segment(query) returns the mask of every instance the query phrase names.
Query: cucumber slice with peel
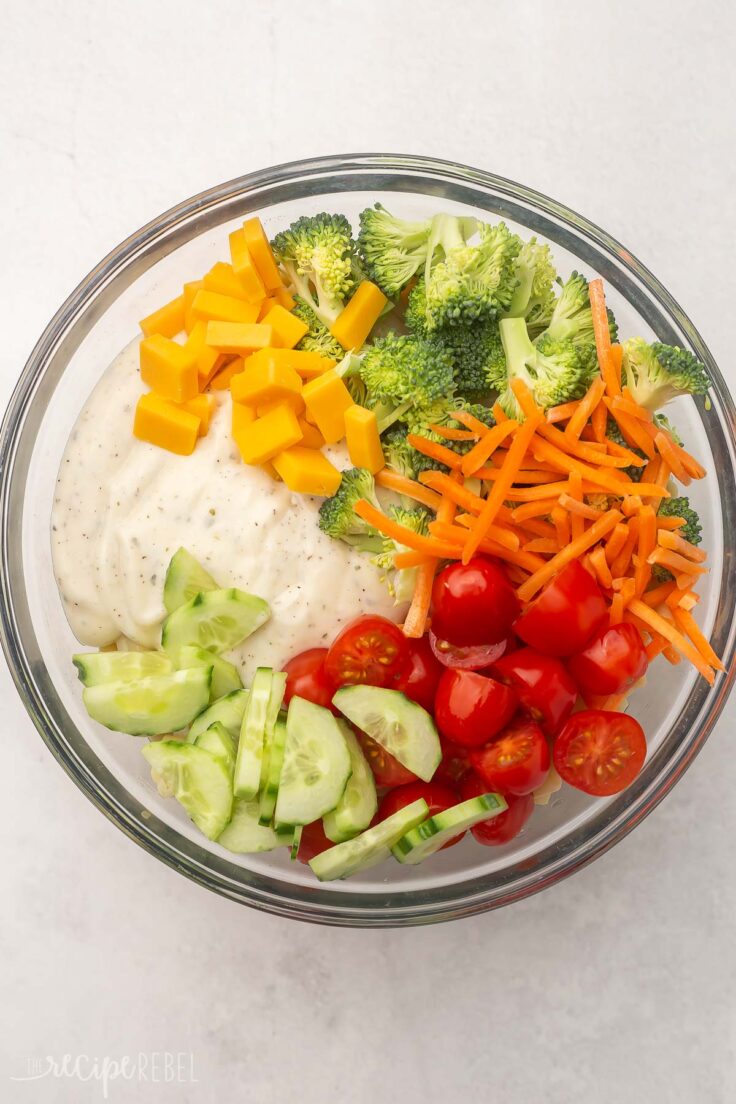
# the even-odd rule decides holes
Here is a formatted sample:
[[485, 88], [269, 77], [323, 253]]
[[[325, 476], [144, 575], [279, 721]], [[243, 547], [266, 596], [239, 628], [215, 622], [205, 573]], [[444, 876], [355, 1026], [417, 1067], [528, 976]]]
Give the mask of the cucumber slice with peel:
[[[285, 672], [273, 672], [271, 689], [265, 724], [264, 742], [259, 789], [263, 808], [263, 797], [268, 785], [271, 762], [271, 753], [276, 723], [279, 717], [283, 701], [287, 677]], [[273, 807], [267, 818], [265, 808], [261, 815], [261, 824], [271, 824], [273, 816]], [[277, 766], [280, 772], [280, 760]], [[278, 779], [276, 779], [276, 790], [278, 785]], [[284, 711], [284, 721], [287, 716]]]
[[211, 727], [199, 734], [195, 742], [195, 746], [200, 747], [222, 761], [231, 774], [234, 768], [236, 755], [235, 743], [231, 735], [221, 722], [215, 722]]
[[182, 647], [193, 644], [218, 653], [234, 648], [270, 618], [270, 608], [264, 600], [235, 588], [214, 590], [199, 594], [167, 617], [162, 626], [162, 649], [178, 664]]
[[345, 789], [350, 773], [350, 757], [346, 742], [337, 720], [329, 710], [296, 696], [291, 699], [288, 712], [286, 743], [275, 811], [276, 825], [310, 824], [336, 807]]
[[230, 821], [233, 803], [231, 773], [220, 758], [193, 744], [175, 740], [164, 740], [147, 744], [142, 751], [152, 769], [160, 793], [165, 796], [173, 796], [184, 806], [195, 824], [209, 839], [217, 839]]
[[436, 727], [430, 714], [399, 691], [364, 685], [342, 687], [333, 697], [333, 703], [353, 724], [375, 740], [394, 758], [424, 781], [430, 781], [441, 760], [441, 749]]
[[167, 613], [172, 613], [181, 606], [190, 601], [200, 593], [216, 589], [218, 585], [212, 577], [188, 551], [181, 546], [171, 559], [166, 574], [163, 591], [163, 599]]
[[281, 846], [289, 846], [292, 842], [293, 832], [278, 832], [271, 828], [259, 824], [259, 804], [257, 800], [247, 801], [241, 798], [235, 798], [232, 819], [218, 839], [218, 843], [234, 853], [244, 854], [266, 852]]
[[346, 877], [379, 864], [391, 854], [391, 849], [397, 841], [426, 818], [429, 810], [426, 801], [419, 799], [348, 841], [340, 843], [316, 856], [309, 863], [311, 869], [322, 882]]
[[208, 705], [210, 693], [211, 669], [189, 669], [171, 674], [150, 676], [135, 682], [114, 682], [86, 687], [83, 691], [83, 701], [90, 716], [108, 728], [134, 735], [163, 735], [185, 728]]
[[352, 730], [346, 721], [338, 720], [339, 724], [347, 745], [351, 762], [351, 774], [344, 792], [335, 809], [324, 816], [323, 825], [325, 834], [332, 842], [339, 843], [351, 838], [369, 826], [377, 809], [377, 795], [373, 773]]
[[174, 666], [170, 658], [161, 652], [148, 651], [110, 652], [94, 652], [77, 654], [72, 657], [78, 672], [78, 676], [85, 686], [92, 686], [112, 682], [134, 682], [149, 676], [174, 673]]
[[400, 862], [406, 864], [418, 864], [441, 849], [447, 842], [460, 835], [476, 824], [500, 814], [507, 809], [507, 803], [500, 794], [490, 792], [460, 803], [432, 816], [402, 836], [392, 848], [393, 855]]
[[179, 659], [179, 669], [202, 668], [210, 667], [212, 671], [211, 691], [210, 695], [213, 702], [232, 692], [242, 688], [243, 684], [238, 669], [222, 657], [197, 645], [186, 645], [180, 650]]
[[302, 825], [297, 825], [293, 831], [290, 850], [290, 859], [292, 862], [297, 860], [299, 850], [301, 842], [303, 827]]
[[217, 722], [221, 722], [236, 742], [238, 740], [243, 717], [249, 697], [249, 690], [240, 690], [229, 694], [213, 703], [195, 718], [192, 724], [187, 737], [188, 742], [195, 742], [198, 735], [203, 732]]
[[252, 682], [248, 704], [242, 720], [234, 777], [234, 794], [250, 801], [257, 795], [260, 783], [264, 750], [264, 742], [272, 684], [273, 672], [271, 668], [258, 668]]

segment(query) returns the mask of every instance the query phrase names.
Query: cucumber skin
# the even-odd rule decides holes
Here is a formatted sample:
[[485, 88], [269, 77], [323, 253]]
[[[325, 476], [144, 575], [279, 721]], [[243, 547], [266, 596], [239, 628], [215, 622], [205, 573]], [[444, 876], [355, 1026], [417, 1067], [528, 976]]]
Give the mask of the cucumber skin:
[[[249, 801], [257, 796], [261, 781], [263, 757], [266, 747], [266, 725], [273, 678], [272, 668], [258, 668], [252, 681], [248, 703], [242, 722], [233, 782], [234, 795]], [[256, 710], [263, 715], [257, 718]]]
[[[175, 740], [163, 740], [147, 744], [141, 751], [152, 769], [163, 775], [167, 780], [171, 793], [185, 809], [196, 826], [209, 839], [216, 840], [230, 822], [233, 806], [231, 773], [222, 761], [207, 751], [195, 745]], [[197, 808], [191, 799], [192, 779], [200, 790], [208, 790], [210, 799], [216, 789], [216, 808], [210, 800], [209, 808]]]
[[242, 689], [228, 694], [212, 703], [196, 716], [192, 722], [187, 738], [187, 742], [195, 742], [197, 736], [216, 722], [222, 722], [234, 740], [238, 740], [243, 715], [245, 711], [249, 697], [249, 690]]
[[[116, 683], [85, 687], [82, 696], [85, 707], [92, 718], [111, 730], [137, 736], [152, 736], [165, 735], [187, 727], [208, 703], [210, 694], [211, 672], [202, 669], [176, 672], [172, 675], [152, 676], [134, 683]], [[116, 693], [121, 698], [148, 690], [157, 691], [165, 681], [167, 690], [180, 683], [189, 693], [190, 701], [185, 711], [183, 704], [185, 696], [183, 692], [176, 696], [176, 704], [181, 711], [177, 713], [171, 708], [161, 716], [157, 717], [150, 713], [138, 713], [138, 721], [133, 721], [131, 712], [127, 713], [122, 705], [113, 706], [105, 696]]]
[[[400, 837], [392, 848], [392, 853], [399, 862], [410, 865], [415, 865], [437, 853], [445, 843], [457, 835], [468, 830], [476, 824], [504, 812], [508, 806], [502, 795], [490, 791], [460, 803], [430, 817]], [[467, 807], [467, 815], [463, 816], [460, 811]]]
[[[292, 827], [311, 823], [336, 807], [344, 791], [350, 776], [350, 756], [337, 720], [329, 710], [294, 695], [290, 702], [287, 720], [287, 735], [274, 819], [278, 825], [288, 825]], [[300, 785], [297, 768], [289, 761], [297, 756], [304, 732], [316, 725], [326, 725], [325, 734], [331, 743], [333, 754], [344, 762], [334, 764], [337, 772], [331, 789], [325, 787], [326, 775], [321, 780], [323, 792], [320, 801], [309, 804], [309, 790], [305, 796], [306, 806], [298, 801]]]
[[291, 833], [276, 832], [271, 828], [260, 825], [258, 821], [258, 800], [249, 801], [239, 798], [235, 798], [232, 817], [217, 842], [231, 852], [237, 854], [251, 854], [267, 852], [281, 846], [290, 846], [292, 839]]
[[370, 869], [390, 856], [392, 847], [400, 838], [427, 818], [429, 809], [425, 800], [419, 799], [410, 805], [406, 806], [376, 825], [350, 840], [336, 845], [316, 856], [309, 862], [309, 866], [320, 881], [331, 881]]
[[[145, 677], [173, 673], [174, 666], [171, 660], [161, 652], [116, 651], [112, 652], [101, 652], [78, 653], [72, 657], [80, 681], [86, 686], [91, 686], [114, 682], [133, 682]], [[126, 666], [133, 669], [129, 674], [125, 671]], [[150, 666], [149, 670], [144, 670], [144, 666]], [[118, 672], [114, 671], [115, 667], [121, 668]]]
[[[335, 809], [323, 816], [323, 829], [328, 839], [335, 843], [340, 843], [350, 839], [360, 832], [368, 828], [377, 810], [378, 802], [375, 783], [372, 771], [355, 736], [347, 722], [341, 719], [338, 722], [345, 738], [351, 760], [351, 774], [342, 797]], [[351, 788], [357, 784], [362, 791], [362, 811], [358, 813], [353, 809], [347, 807], [347, 801]]]
[[211, 704], [227, 695], [243, 688], [243, 684], [238, 670], [235, 665], [226, 660], [221, 656], [195, 645], [185, 645], [180, 649], [179, 660], [180, 669], [203, 667], [212, 667], [211, 696]]
[[259, 814], [259, 823], [263, 826], [270, 826], [273, 820], [278, 794], [281, 771], [287, 734], [286, 722], [277, 719], [273, 732], [270, 736], [268, 771], [265, 783], [260, 793]]
[[[218, 584], [187, 549], [180, 547], [170, 560], [166, 573], [163, 590], [163, 600], [167, 613], [170, 614], [200, 593], [219, 588]], [[191, 593], [186, 593], [194, 587]]]

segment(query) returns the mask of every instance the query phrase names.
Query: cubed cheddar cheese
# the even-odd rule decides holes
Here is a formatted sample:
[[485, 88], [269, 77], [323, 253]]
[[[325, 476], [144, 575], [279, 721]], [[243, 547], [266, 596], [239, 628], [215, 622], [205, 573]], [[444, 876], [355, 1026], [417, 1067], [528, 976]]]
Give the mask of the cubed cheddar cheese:
[[308, 325], [296, 316], [277, 303], [271, 309], [263, 318], [263, 323], [273, 327], [273, 344], [277, 347], [292, 349], [306, 334], [309, 330]]
[[257, 416], [261, 417], [268, 413], [281, 403], [286, 402], [294, 411], [300, 419], [301, 424], [301, 416], [305, 411], [305, 404], [300, 394], [288, 393], [277, 399], [272, 399], [263, 403], [259, 403], [256, 407]]
[[141, 396], [136, 407], [133, 432], [136, 438], [180, 455], [190, 455], [194, 450], [200, 429], [200, 419], [194, 414], [150, 392]]
[[233, 271], [240, 282], [246, 297], [251, 303], [260, 303], [266, 296], [266, 289], [254, 262], [247, 244], [243, 230], [239, 229], [229, 235], [230, 249]]
[[184, 328], [184, 317], [185, 311], [184, 296], [181, 295], [160, 308], [140, 321], [140, 327], [143, 333], [147, 337], [157, 334], [170, 338], [181, 332]]
[[194, 326], [196, 319], [192, 311], [193, 302], [196, 295], [204, 286], [202, 280], [185, 283], [183, 286], [184, 314], [184, 329], [189, 334]]
[[140, 346], [140, 370], [142, 380], [160, 397], [177, 402], [184, 402], [194, 397], [199, 391], [199, 382], [196, 359], [191, 350], [161, 335], [156, 334], [142, 340]]
[[197, 292], [192, 303], [191, 313], [194, 320], [236, 322], [249, 324], [255, 322], [258, 314], [258, 305], [233, 297], [210, 291], [203, 288]]
[[331, 327], [332, 334], [345, 349], [359, 349], [365, 341], [388, 301], [382, 291], [370, 281], [363, 281], [359, 286], [350, 300]]
[[216, 401], [212, 395], [206, 394], [200, 394], [184, 403], [181, 408], [200, 419], [200, 425], [198, 435], [202, 437], [206, 436], [208, 432], [213, 412], [216, 405]]
[[269, 347], [272, 341], [273, 333], [272, 328], [266, 324], [210, 321], [207, 324], [207, 333], [206, 338], [207, 344], [223, 353], [240, 354], [247, 354], [253, 351]]
[[323, 453], [298, 445], [287, 449], [272, 457], [272, 464], [287, 487], [297, 493], [325, 496], [332, 496], [337, 490], [341, 481], [341, 474]]
[[296, 415], [289, 405], [284, 402], [263, 418], [257, 418], [246, 425], [234, 436], [242, 458], [247, 464], [261, 464], [272, 459], [279, 453], [299, 443], [302, 435]]
[[275, 297], [268, 297], [261, 301], [259, 309], [259, 313], [257, 321], [261, 322], [269, 312], [273, 306], [277, 305], [277, 301]]
[[231, 432], [236, 441], [243, 439], [248, 427], [256, 420], [256, 414], [252, 407], [235, 402], [231, 403]]
[[290, 367], [270, 361], [259, 361], [255, 355], [248, 359], [243, 372], [233, 378], [231, 382], [231, 390], [234, 401], [252, 404], [256, 406], [276, 400], [284, 400], [292, 398], [301, 398], [302, 382], [298, 374]]
[[345, 411], [345, 433], [350, 460], [354, 467], [363, 468], [375, 474], [386, 465], [375, 413], [359, 405], [355, 404]]
[[190, 349], [196, 360], [200, 390], [204, 389], [221, 366], [222, 360], [222, 354], [216, 349], [209, 346], [206, 341], [207, 323], [200, 320], [193, 325], [184, 347]]
[[299, 424], [302, 431], [302, 440], [301, 445], [307, 448], [314, 449], [321, 449], [326, 443], [323, 436], [317, 428], [303, 417], [299, 417]]
[[218, 373], [211, 379], [209, 386], [211, 390], [220, 391], [228, 390], [234, 377], [240, 374], [244, 371], [244, 360], [240, 357], [235, 357], [222, 367]]
[[296, 301], [289, 291], [285, 287], [281, 286], [272, 290], [272, 295], [276, 302], [288, 311], [292, 311], [296, 304]]
[[305, 384], [302, 393], [307, 409], [307, 413], [320, 431], [328, 444], [341, 440], [345, 434], [345, 413], [354, 403], [353, 399], [344, 383], [334, 370], [328, 370]]
[[327, 370], [336, 366], [336, 362], [313, 351], [278, 348], [271, 348], [255, 352], [252, 357], [253, 364], [259, 363], [270, 363], [286, 366], [296, 371], [302, 379], [311, 379]]
[[236, 275], [231, 264], [224, 262], [217, 262], [203, 278], [203, 285], [205, 289], [236, 298], [245, 299], [245, 291], [242, 284]]
[[279, 289], [282, 285], [282, 281], [271, 247], [259, 218], [253, 217], [244, 222], [242, 230], [244, 240], [266, 290], [270, 292]]

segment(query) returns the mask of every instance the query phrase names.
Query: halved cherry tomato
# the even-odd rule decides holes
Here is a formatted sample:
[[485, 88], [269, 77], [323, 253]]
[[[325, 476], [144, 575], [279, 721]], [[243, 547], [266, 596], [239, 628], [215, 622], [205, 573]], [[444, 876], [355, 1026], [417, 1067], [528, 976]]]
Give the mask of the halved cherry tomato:
[[[522, 828], [533, 812], [535, 803], [532, 794], [528, 794], [517, 796], [509, 794], [505, 798], [508, 807], [504, 812], [473, 826], [470, 831], [478, 843], [487, 846], [497, 846], [508, 842], [520, 833]], [[465, 800], [480, 796], [488, 791], [487, 785], [475, 774], [464, 780], [461, 786], [461, 796]]]
[[339, 633], [330, 647], [325, 662], [325, 669], [329, 678], [338, 686], [363, 683], [380, 687], [394, 686], [404, 674], [409, 664], [409, 651], [407, 641], [399, 627], [386, 618], [374, 615], [362, 615], [354, 620]]
[[577, 699], [577, 687], [571, 676], [559, 660], [527, 647], [504, 656], [494, 664], [490, 672], [493, 677], [514, 687], [518, 694], [522, 710], [539, 723], [548, 735], [554, 736], [570, 714]]
[[409, 654], [408, 667], [396, 684], [396, 688], [402, 691], [411, 699], [430, 712], [433, 710], [436, 690], [443, 668], [434, 655], [427, 636], [407, 641]]
[[362, 731], [356, 729], [355, 732], [374, 775], [377, 786], [383, 788], [390, 788], [417, 781], [417, 776], [407, 769], [375, 740]]
[[[393, 789], [382, 798], [373, 823], [378, 823], [399, 810], [417, 800], [424, 799], [429, 807], [429, 817], [459, 803], [460, 799], [457, 792], [444, 785], [433, 782], [429, 783], [419, 781]], [[459, 842], [464, 836], [464, 832], [445, 843], [442, 849], [450, 847]]]
[[470, 774], [472, 769], [467, 757], [469, 750], [441, 739], [442, 757], [433, 777], [433, 781], [447, 785], [452, 788], [458, 786], [462, 780]]
[[568, 668], [583, 695], [610, 695], [622, 693], [643, 677], [648, 665], [647, 655], [638, 630], [628, 622], [601, 629], [584, 649], [569, 659]]
[[489, 667], [507, 651], [509, 643], [505, 640], [495, 644], [461, 647], [439, 638], [430, 630], [428, 635], [431, 649], [435, 657], [443, 666], [458, 669], [476, 670]]
[[297, 860], [306, 864], [317, 855], [333, 846], [334, 842], [328, 839], [324, 832], [321, 819], [303, 827], [297, 854]]
[[478, 747], [486, 743], [505, 727], [512, 718], [518, 705], [518, 695], [513, 688], [477, 672], [447, 669], [440, 680], [435, 701], [435, 720], [442, 736], [464, 747]]
[[598, 710], [586, 710], [573, 715], [566, 724], [555, 741], [553, 753], [554, 764], [562, 779], [573, 787], [595, 796], [610, 796], [623, 790], [635, 779], [644, 763], [647, 749], [643, 729], [633, 717], [622, 713]]
[[475, 557], [466, 565], [454, 563], [441, 570], [435, 579], [432, 595], [432, 630], [438, 638], [459, 646], [484, 645], [499, 643], [507, 637], [519, 609], [518, 599], [502, 568], [494, 561], [485, 557]]
[[332, 705], [332, 698], [337, 688], [327, 674], [325, 668], [325, 659], [329, 650], [325, 648], [312, 648], [296, 655], [285, 664], [283, 669], [287, 675], [287, 679], [284, 699], [287, 705], [294, 695], [337, 712]]
[[607, 617], [608, 609], [603, 593], [595, 580], [577, 560], [568, 565], [548, 584], [514, 624], [514, 632], [527, 644], [546, 654], [554, 656], [568, 656], [582, 649]]
[[482, 780], [493, 790], [497, 790], [504, 794], [523, 795], [533, 792], [546, 779], [550, 766], [550, 755], [547, 741], [539, 725], [530, 720], [520, 719], [508, 726], [495, 741], [484, 748], [470, 753], [469, 758], [472, 765]]

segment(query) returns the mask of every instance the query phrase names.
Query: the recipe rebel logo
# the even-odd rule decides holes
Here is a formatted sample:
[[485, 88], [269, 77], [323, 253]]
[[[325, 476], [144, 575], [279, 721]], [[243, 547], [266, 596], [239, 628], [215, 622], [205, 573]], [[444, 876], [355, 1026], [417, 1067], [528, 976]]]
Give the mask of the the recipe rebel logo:
[[101, 1098], [106, 1100], [111, 1098], [111, 1085], [116, 1081], [122, 1081], [162, 1085], [171, 1084], [196, 1083], [194, 1054], [189, 1052], [151, 1051], [153, 1052], [116, 1056], [91, 1056], [86, 1054], [34, 1057], [26, 1058], [26, 1073], [9, 1077], [12, 1082], [37, 1082], [43, 1080], [71, 1080], [81, 1082], [97, 1082], [100, 1087]]

